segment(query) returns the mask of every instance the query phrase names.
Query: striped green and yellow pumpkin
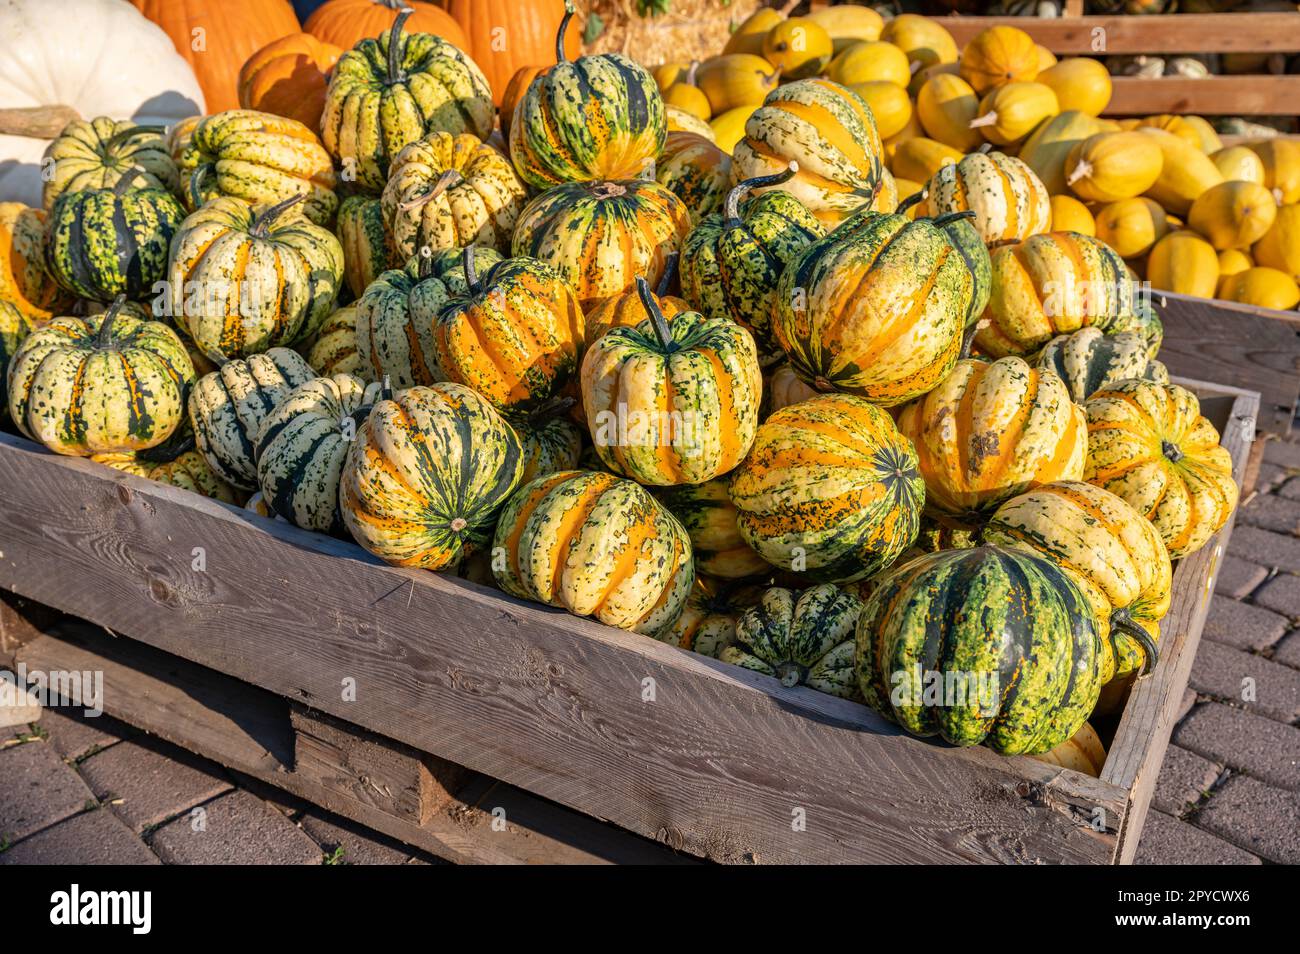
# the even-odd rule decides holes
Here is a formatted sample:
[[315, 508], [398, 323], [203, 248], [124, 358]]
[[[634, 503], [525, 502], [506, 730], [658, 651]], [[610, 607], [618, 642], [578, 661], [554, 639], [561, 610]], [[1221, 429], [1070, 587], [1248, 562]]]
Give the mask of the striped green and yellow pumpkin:
[[956, 163], [942, 166], [930, 180], [924, 201], [917, 214], [934, 216], [969, 210], [976, 212], [973, 224], [984, 243], [991, 247], [1022, 240], [1051, 229], [1050, 199], [1046, 188], [1036, 174], [1020, 159], [997, 151], [971, 153]]
[[731, 183], [731, 157], [703, 136], [687, 132], [670, 132], [655, 168], [655, 179], [680, 198], [690, 212], [692, 224], [697, 224], [706, 216], [720, 209]]
[[180, 179], [176, 165], [169, 152], [160, 127], [141, 126], [129, 120], [116, 120], [106, 116], [92, 119], [72, 121], [47, 147], [43, 156], [50, 176], [44, 180], [42, 203], [46, 210], [52, 210], [57, 199], [66, 192], [112, 188], [125, 174], [134, 174], [133, 187], [155, 189], [178, 195]]
[[677, 619], [669, 629], [659, 634], [660, 640], [712, 658], [718, 658], [722, 651], [735, 642], [736, 627], [741, 613], [761, 600], [765, 591], [762, 585], [712, 579], [698, 575], [695, 583]]
[[861, 206], [870, 205], [882, 185], [883, 148], [871, 110], [857, 93], [828, 79], [807, 79], [785, 84], [773, 90], [746, 121], [745, 135], [733, 149], [733, 181], [782, 173], [792, 160], [797, 163], [798, 173], [780, 188], [793, 194], [826, 225], [833, 225]]
[[729, 495], [729, 481], [725, 478], [717, 478], [703, 483], [678, 485], [657, 490], [655, 496], [683, 526], [690, 538], [697, 572], [723, 580], [743, 579], [770, 572], [772, 567], [744, 541], [738, 526], [738, 512]]
[[1225, 524], [1238, 502], [1239, 488], [1233, 476], [1231, 457], [1213, 424], [1201, 415], [1197, 396], [1180, 385], [1131, 380], [1119, 382], [1092, 395], [1087, 402], [1088, 455], [1084, 479], [1117, 494], [1154, 524], [1174, 560], [1198, 550]]
[[171, 441], [157, 448], [137, 453], [120, 453], [95, 455], [91, 459], [107, 466], [232, 505], [242, 505], [245, 495], [222, 480], [212, 469], [203, 455], [197, 451], [191, 437], [178, 447], [171, 447]]
[[271, 509], [294, 525], [309, 530], [337, 535], [346, 533], [339, 505], [339, 486], [344, 463], [359, 426], [381, 395], [382, 384], [368, 384], [352, 374], [338, 374], [327, 377], [316, 377], [294, 388], [264, 420], [256, 438], [254, 457], [257, 467], [258, 486]]
[[180, 338], [165, 324], [120, 313], [124, 299], [119, 298], [106, 313], [83, 318], [61, 317], [31, 331], [20, 344], [8, 368], [8, 407], [11, 418], [24, 434], [58, 454], [74, 456], [133, 451], [154, 447], [166, 441], [185, 418], [185, 395], [196, 375]]
[[494, 116], [493, 99], [487, 79], [470, 57], [450, 43], [433, 34], [402, 32], [408, 14], [402, 11], [387, 34], [363, 40], [339, 58], [331, 76], [321, 121], [323, 145], [360, 187], [376, 194], [385, 187], [390, 161], [407, 145], [434, 131], [471, 134], [485, 140], [492, 131]]
[[296, 120], [251, 110], [230, 110], [205, 117], [196, 125], [178, 160], [186, 207], [193, 212], [216, 197], [232, 197], [253, 205], [271, 205], [302, 195], [302, 210], [313, 223], [323, 226], [332, 223], [339, 205], [335, 190], [338, 183], [332, 161], [313, 130]]
[[57, 200], [49, 217], [45, 251], [46, 270], [62, 288], [78, 296], [98, 301], [112, 301], [119, 293], [132, 300], [142, 298], [157, 290], [153, 287], [167, 275], [169, 245], [186, 214], [171, 193], [153, 188], [136, 188], [131, 173], [121, 177], [113, 187], [66, 192]]
[[1117, 317], [1132, 313], [1135, 307], [1133, 283], [1123, 260], [1109, 247], [1093, 237], [1071, 232], [1051, 232], [1034, 235], [1018, 243], [1001, 246], [992, 253], [992, 293], [984, 316], [989, 323], [978, 332], [974, 342], [981, 351], [994, 357], [1032, 354], [1057, 335], [1090, 325], [1106, 332]]
[[514, 494], [501, 516], [493, 542], [495, 578], [503, 590], [515, 596], [564, 609], [578, 616], [591, 616], [609, 625], [652, 636], [664, 633], [676, 621], [695, 579], [689, 538], [677, 520], [637, 483], [600, 472], [566, 471], [537, 478]]
[[1136, 334], [1145, 342], [1149, 359], [1155, 359], [1163, 342], [1163, 324], [1146, 296], [1137, 294], [1132, 311], [1126, 314], [1122, 313], [1107, 326], [1106, 333], [1113, 335], [1130, 332]]
[[8, 389], [7, 382], [9, 365], [21, 345], [33, 328], [33, 321], [9, 301], [0, 298], [0, 407], [6, 415], [8, 411]]
[[317, 375], [354, 374], [366, 379], [370, 377], [370, 367], [362, 363], [358, 348], [356, 329], [357, 309], [354, 304], [337, 310], [328, 317], [308, 349], [299, 349]]
[[[155, 314], [155, 309], [165, 312], [165, 301], [153, 300], [154, 301], [136, 302], [124, 301], [119, 310], [121, 315], [128, 315], [141, 321], [158, 321], [166, 325], [176, 333], [184, 345], [196, 372], [196, 376], [200, 377], [216, 369], [216, 365], [207, 354], [200, 350], [173, 318], [165, 314]], [[85, 300], [79, 305], [88, 315], [103, 314], [111, 304]]]
[[899, 415], [898, 426], [915, 447], [926, 486], [927, 502], [933, 510], [962, 517], [991, 511], [1005, 500], [1046, 482], [1082, 479], [1088, 444], [1087, 422], [1082, 408], [1072, 402], [1066, 385], [1054, 372], [1037, 370], [1020, 358], [1010, 357], [993, 362], [964, 358], [934, 391], [906, 406]]
[[777, 287], [772, 322], [775, 339], [786, 353], [795, 373], [818, 390], [840, 390], [886, 406], [897, 405], [930, 391], [950, 373], [961, 352], [967, 316], [975, 289], [971, 271], [944, 229], [945, 219], [909, 221], [904, 215], [863, 212], [829, 235], [811, 244], [785, 268]]
[[833, 584], [822, 584], [797, 593], [779, 586], [768, 589], [758, 604], [746, 610], [737, 621], [734, 644], [721, 649], [719, 659], [776, 678], [786, 687], [802, 685], [848, 699], [861, 699], [854, 668], [856, 623], [865, 605], [856, 596]]
[[44, 321], [71, 308], [75, 297], [59, 286], [46, 269], [44, 257], [47, 215], [43, 210], [32, 208], [17, 202], [0, 202], [0, 300], [7, 301], [33, 321]]
[[892, 562], [916, 537], [925, 491], [915, 452], [886, 412], [858, 397], [840, 394], [824, 394], [774, 413], [758, 430], [751, 453], [731, 478], [730, 495], [739, 512], [738, 523], [742, 538], [771, 564], [806, 575], [815, 582], [844, 582], [864, 579]]
[[257, 489], [256, 442], [266, 417], [295, 389], [316, 376], [300, 355], [286, 348], [273, 348], [243, 359], [225, 360], [217, 370], [200, 378], [189, 394], [188, 412], [197, 447], [217, 475], [232, 486], [248, 491]]
[[426, 245], [436, 252], [475, 244], [488, 246], [503, 252], [508, 251], [515, 224], [526, 200], [526, 191], [506, 156], [469, 133], [457, 135], [435, 131], [405, 146], [392, 161], [388, 182], [382, 193], [383, 216], [395, 255], [403, 262]]
[[1090, 604], [1073, 578], [1054, 562], [1035, 554], [988, 545], [975, 548], [941, 551], [907, 562], [884, 578], [867, 601], [856, 628], [856, 667], [859, 686], [868, 704], [915, 736], [937, 736], [957, 746], [985, 745], [1004, 756], [1046, 752], [1075, 734], [1096, 704], [1100, 687], [1101, 643]]
[[230, 358], [250, 355], [275, 347], [292, 345], [313, 336], [333, 311], [343, 276], [343, 250], [333, 233], [311, 222], [301, 210], [302, 197], [297, 195], [276, 204], [251, 206], [238, 198], [218, 197], [184, 219], [173, 243], [169, 273], [171, 313], [201, 350]]
[[1159, 623], [1169, 609], [1172, 571], [1169, 555], [1153, 525], [1118, 496], [1092, 484], [1072, 481], [1048, 484], [1007, 501], [992, 515], [982, 534], [986, 543], [1038, 553], [1052, 560], [1073, 576], [1095, 612], [1102, 648], [1100, 675], [1102, 685], [1137, 670], [1147, 671], [1156, 664]]
[[346, 197], [340, 204], [335, 232], [344, 253], [346, 283], [354, 298], [360, 298], [366, 289], [382, 272], [401, 265], [401, 261], [393, 252], [384, 221], [381, 199], [378, 195], [358, 194]]
[[524, 466], [519, 484], [525, 484], [540, 476], [578, 468], [582, 453], [582, 430], [566, 415], [576, 400], [567, 396], [552, 399], [530, 412], [515, 412], [506, 416], [520, 438]]
[[639, 180], [572, 183], [554, 187], [530, 201], [519, 218], [513, 240], [513, 255], [540, 259], [556, 268], [577, 294], [584, 311], [606, 298], [631, 288], [639, 275], [653, 286], [658, 284], [672, 254], [677, 252], [691, 225], [687, 207], [669, 190], [655, 182]]
[[523, 257], [502, 260], [480, 277], [475, 266], [475, 246], [467, 246], [461, 254], [465, 294], [454, 294], [440, 310], [432, 331], [438, 369], [447, 379], [472, 387], [500, 409], [536, 407], [559, 393], [577, 373], [584, 332], [584, 317], [572, 291], [557, 271], [539, 260]]
[[771, 177], [760, 177], [740, 182], [728, 192], [721, 211], [705, 217], [689, 234], [683, 244], [679, 266], [683, 295], [709, 318], [728, 318], [749, 329], [755, 338], [763, 364], [771, 364], [783, 355], [771, 327], [778, 282], [787, 263], [826, 233], [816, 218], [794, 195], [783, 191], [768, 191], [742, 202], [743, 198], [755, 188], [787, 181], [794, 172], [788, 169]]
[[620, 53], [589, 55], [569, 62], [564, 50], [563, 38], [573, 14], [571, 9], [563, 18], [557, 35], [556, 64], [534, 78], [519, 102], [510, 125], [510, 155], [521, 178], [534, 188], [545, 189], [564, 183], [612, 179], [631, 179], [645, 174], [664, 148], [667, 130], [665, 109], [656, 81], [643, 67]]
[[518, 485], [524, 464], [519, 438], [509, 423], [480, 395], [461, 384], [444, 382], [407, 389], [375, 404], [358, 431], [348, 453], [340, 484], [340, 501], [346, 525], [359, 545], [389, 563], [437, 570], [457, 562], [466, 550], [487, 545], [500, 510]]
[[611, 470], [649, 485], [699, 484], [735, 469], [750, 448], [759, 422], [762, 381], [754, 339], [745, 329], [726, 319], [709, 319], [695, 312], [679, 313], [669, 325], [660, 312], [644, 279], [636, 280], [647, 318], [635, 327], [613, 328], [591, 345], [583, 359], [581, 377], [587, 424], [599, 456]]
[[1084, 327], [1070, 334], [1057, 336], [1046, 344], [1035, 361], [1038, 369], [1054, 371], [1066, 384], [1074, 401], [1082, 405], [1091, 394], [1121, 380], [1140, 379], [1168, 382], [1168, 371], [1161, 362], [1152, 360], [1148, 355], [1146, 342], [1135, 333], [1106, 334], [1094, 327]]
[[[646, 319], [646, 312], [637, 286], [631, 288], [602, 300], [585, 312], [585, 344], [589, 347], [613, 327], [634, 327]], [[666, 320], [670, 322], [679, 314], [692, 310], [690, 304], [682, 298], [668, 294], [668, 290], [677, 274], [677, 256], [673, 255], [652, 296], [655, 303]]]

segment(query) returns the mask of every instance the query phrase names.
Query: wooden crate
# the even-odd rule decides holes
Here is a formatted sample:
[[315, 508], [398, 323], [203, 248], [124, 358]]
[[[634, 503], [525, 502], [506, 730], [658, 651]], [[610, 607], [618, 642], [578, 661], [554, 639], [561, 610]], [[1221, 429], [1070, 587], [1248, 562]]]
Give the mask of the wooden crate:
[[[150, 715], [124, 700], [167, 693], [133, 686], [125, 675], [138, 642], [209, 670], [267, 704], [305, 706], [332, 718], [327, 724], [417, 759], [430, 755], [503, 784], [539, 806], [552, 802], [572, 810], [567, 818], [606, 821], [688, 856], [730, 863], [909, 862], [1131, 862], [1196, 648], [1231, 524], [1175, 569], [1173, 606], [1164, 624], [1159, 666], [1136, 684], [1121, 712], [1103, 775], [1095, 779], [1025, 758], [1002, 758], [985, 749], [955, 749], [907, 736], [864, 706], [798, 687], [443, 575], [385, 567], [357, 547], [78, 459], [56, 457], [22, 439], [0, 435], [0, 587], [107, 628], [129, 652], [107, 707], [165, 734], [185, 696], [210, 701], [221, 693], [187, 691], [187, 676], [175, 676], [169, 700]], [[1195, 384], [1241, 475], [1258, 411], [1257, 395]], [[254, 760], [256, 740], [243, 758], [244, 771], [330, 806], [345, 804], [358, 818], [357, 770], [338, 771], [333, 787]], [[441, 827], [421, 845], [468, 861], [499, 844], [486, 835], [468, 851], [445, 807], [431, 816]], [[412, 841], [420, 804], [408, 798], [388, 813], [372, 809], [361, 820]], [[230, 730], [231, 717], [187, 712], [194, 721], [228, 726], [204, 730], [210, 755]], [[103, 638], [78, 650], [104, 661], [110, 663]], [[386, 757], [383, 777], [409, 780], [415, 768], [394, 769]], [[27, 640], [50, 659], [65, 658], [52, 642]], [[245, 717], [242, 728], [267, 724]]]

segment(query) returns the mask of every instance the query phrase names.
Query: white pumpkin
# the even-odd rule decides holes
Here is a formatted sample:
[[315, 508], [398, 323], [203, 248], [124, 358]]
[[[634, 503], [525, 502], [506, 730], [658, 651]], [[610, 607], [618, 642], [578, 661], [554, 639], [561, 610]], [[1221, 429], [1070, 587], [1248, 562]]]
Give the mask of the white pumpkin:
[[[167, 124], [204, 111], [204, 98], [191, 68], [176, 51], [164, 31], [122, 0], [0, 0], [0, 109], [20, 109], [56, 105], [70, 106], [84, 118], [107, 116], [151, 124]], [[41, 204], [40, 161], [49, 140], [0, 134], [0, 201], [18, 201], [38, 208]]]

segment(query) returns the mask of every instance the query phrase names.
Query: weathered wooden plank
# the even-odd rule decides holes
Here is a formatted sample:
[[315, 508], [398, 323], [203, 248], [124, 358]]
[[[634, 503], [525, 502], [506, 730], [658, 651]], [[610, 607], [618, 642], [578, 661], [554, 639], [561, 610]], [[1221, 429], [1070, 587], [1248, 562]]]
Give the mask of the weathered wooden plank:
[[1166, 329], [1159, 357], [1174, 375], [1254, 391], [1260, 394], [1259, 428], [1274, 434], [1288, 435], [1300, 400], [1300, 315], [1158, 291], [1152, 292], [1152, 302]]
[[453, 800], [458, 788], [466, 782], [470, 773], [461, 766], [386, 739], [305, 707], [293, 704], [289, 713], [294, 735], [294, 773], [377, 809], [420, 825]]
[[1162, 113], [1209, 115], [1294, 115], [1300, 112], [1300, 76], [1292, 75], [1214, 75], [1203, 77], [1166, 76], [1157, 78], [1112, 76], [1112, 98], [1103, 113], [1108, 116], [1148, 115]]
[[[58, 611], [16, 594], [0, 592], [0, 668], [12, 666], [14, 652], [23, 644], [38, 636], [63, 615]], [[0, 542], [4, 538], [0, 532]], [[4, 556], [0, 551], [0, 560]]]
[[[1232, 518], [1204, 547], [1179, 562], [1175, 571], [1171, 607], [1161, 625], [1160, 660], [1153, 672], [1133, 685], [1101, 777], [1129, 793], [1128, 814], [1121, 836], [1118, 862], [1132, 863], [1163, 759], [1193, 663], [1221, 561], [1227, 549], [1234, 522]], [[1232, 453], [1235, 478], [1242, 480], [1253, 439], [1258, 400], [1252, 393], [1221, 398], [1202, 398], [1202, 410], [1221, 431], [1223, 443]]]
[[293, 771], [293, 741], [287, 701], [271, 693], [130, 639], [113, 637], [97, 627], [77, 622], [36, 638], [24, 646], [19, 655], [30, 669], [96, 671], [104, 673], [105, 710], [113, 717], [222, 764], [241, 774], [262, 781], [411, 845], [457, 863], [527, 864], [681, 863], [687, 860], [662, 847], [482, 776], [473, 776], [457, 798], [418, 826]]
[[[987, 750], [950, 750], [903, 735], [864, 707], [778, 681], [443, 576], [380, 566], [352, 544], [325, 538], [84, 461], [52, 456], [17, 438], [0, 437], [0, 524], [7, 534], [0, 584], [38, 598], [55, 599], [70, 612], [501, 780], [698, 855], [726, 861], [793, 862], [878, 861], [1108, 861], [1125, 811], [1125, 793], [1114, 786], [1025, 759], [1001, 759]], [[357, 679], [357, 701], [339, 702], [340, 676]], [[1093, 807], [1103, 805], [1112, 826], [1098, 833], [1090, 827]]]
[[1289, 12], [1270, 13], [1192, 14], [1141, 16], [1087, 16], [1076, 18], [980, 17], [955, 16], [934, 18], [952, 33], [959, 46], [987, 27], [1000, 24], [1021, 28], [1054, 53], [1071, 55], [1204, 53], [1209, 52], [1300, 52], [1300, 14]]

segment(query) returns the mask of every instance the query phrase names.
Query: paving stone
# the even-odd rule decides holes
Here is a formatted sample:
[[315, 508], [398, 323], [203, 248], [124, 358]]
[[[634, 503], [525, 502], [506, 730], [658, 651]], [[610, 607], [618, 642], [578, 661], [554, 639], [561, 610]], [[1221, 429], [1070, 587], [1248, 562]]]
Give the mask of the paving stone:
[[137, 730], [106, 715], [90, 718], [72, 710], [46, 709], [42, 716], [41, 725], [49, 733], [49, 742], [64, 759], [75, 761], [107, 747], [121, 740], [138, 734]]
[[1156, 809], [1175, 816], [1180, 816], [1198, 802], [1223, 771], [1223, 766], [1172, 744], [1167, 750], [1158, 778], [1152, 804]]
[[1208, 641], [1201, 644], [1194, 661], [1189, 683], [1196, 691], [1228, 700], [1249, 710], [1288, 724], [1300, 716], [1300, 672], [1265, 658], [1224, 645]]
[[155, 739], [143, 738], [119, 743], [85, 760], [78, 767], [97, 796], [104, 801], [113, 801], [112, 809], [138, 833], [233, 788], [230, 782], [212, 766], [177, 748]]
[[1292, 500], [1300, 500], [1300, 477], [1291, 476], [1271, 491], [1271, 492], [1287, 499]]
[[1194, 820], [1197, 825], [1236, 844], [1269, 861], [1291, 865], [1300, 864], [1300, 793], [1279, 789], [1249, 777], [1239, 775], [1231, 778], [1213, 795]]
[[236, 790], [201, 806], [203, 823], [200, 830], [195, 830], [196, 816], [189, 812], [158, 828], [151, 836], [150, 844], [155, 853], [167, 864], [285, 864], [318, 865], [324, 860], [322, 850], [312, 839], [283, 814], [247, 792]]
[[312, 804], [305, 800], [256, 778], [227, 768], [228, 773], [237, 787], [249, 792], [269, 805], [292, 819], [296, 820], [306, 811], [312, 808]]
[[1176, 724], [1186, 717], [1195, 706], [1197, 699], [1196, 693], [1190, 689], [1186, 689], [1181, 700], [1179, 709], [1174, 719], [1174, 723]]
[[321, 848], [327, 857], [341, 847], [343, 851], [337, 863], [348, 865], [392, 865], [405, 863], [412, 856], [412, 851], [395, 841], [347, 820], [332, 816], [326, 817], [314, 810], [300, 818], [300, 826]]
[[1275, 646], [1272, 657], [1273, 661], [1300, 670], [1300, 629], [1293, 632]]
[[1285, 534], [1293, 534], [1300, 533], [1300, 502], [1271, 494], [1258, 495], [1239, 510], [1238, 522]]
[[1300, 618], [1300, 577], [1289, 573], [1279, 573], [1258, 589], [1252, 599], [1255, 604], [1269, 609], [1293, 619]]
[[1239, 525], [1234, 528], [1230, 541], [1230, 553], [1236, 557], [1265, 567], [1278, 569], [1293, 573], [1300, 573], [1300, 538], [1251, 526]]
[[138, 836], [110, 811], [102, 808], [81, 813], [29, 837], [0, 853], [0, 865], [158, 865], [159, 861]]
[[[1238, 600], [1248, 596], [1268, 575], [1268, 569], [1264, 567], [1233, 556], [1228, 554], [1221, 565], [1216, 581], [1215, 592]], [[1300, 546], [1300, 538], [1296, 543]]]
[[1212, 599], [1203, 630], [1203, 638], [1244, 649], [1263, 649], [1278, 641], [1286, 632], [1289, 627], [1288, 620], [1283, 616], [1261, 607], [1215, 595]]
[[93, 800], [92, 793], [74, 769], [65, 764], [53, 747], [42, 741], [33, 741], [0, 750], [0, 841], [14, 842], [86, 809]]
[[1295, 468], [1300, 469], [1300, 443], [1295, 443], [1285, 440], [1270, 440], [1265, 444], [1264, 453], [1264, 461], [1283, 468]]
[[1147, 813], [1135, 859], [1137, 865], [1215, 865], [1260, 864], [1260, 860], [1250, 853], [1199, 828], [1156, 810]]
[[1211, 760], [1245, 772], [1271, 784], [1287, 788], [1300, 787], [1300, 729], [1260, 716], [1215, 702], [1208, 702], [1198, 706], [1174, 731], [1172, 741], [1178, 746], [1189, 749]]
[[1255, 489], [1260, 493], [1267, 493], [1276, 485], [1291, 476], [1291, 470], [1263, 460], [1257, 476]]

